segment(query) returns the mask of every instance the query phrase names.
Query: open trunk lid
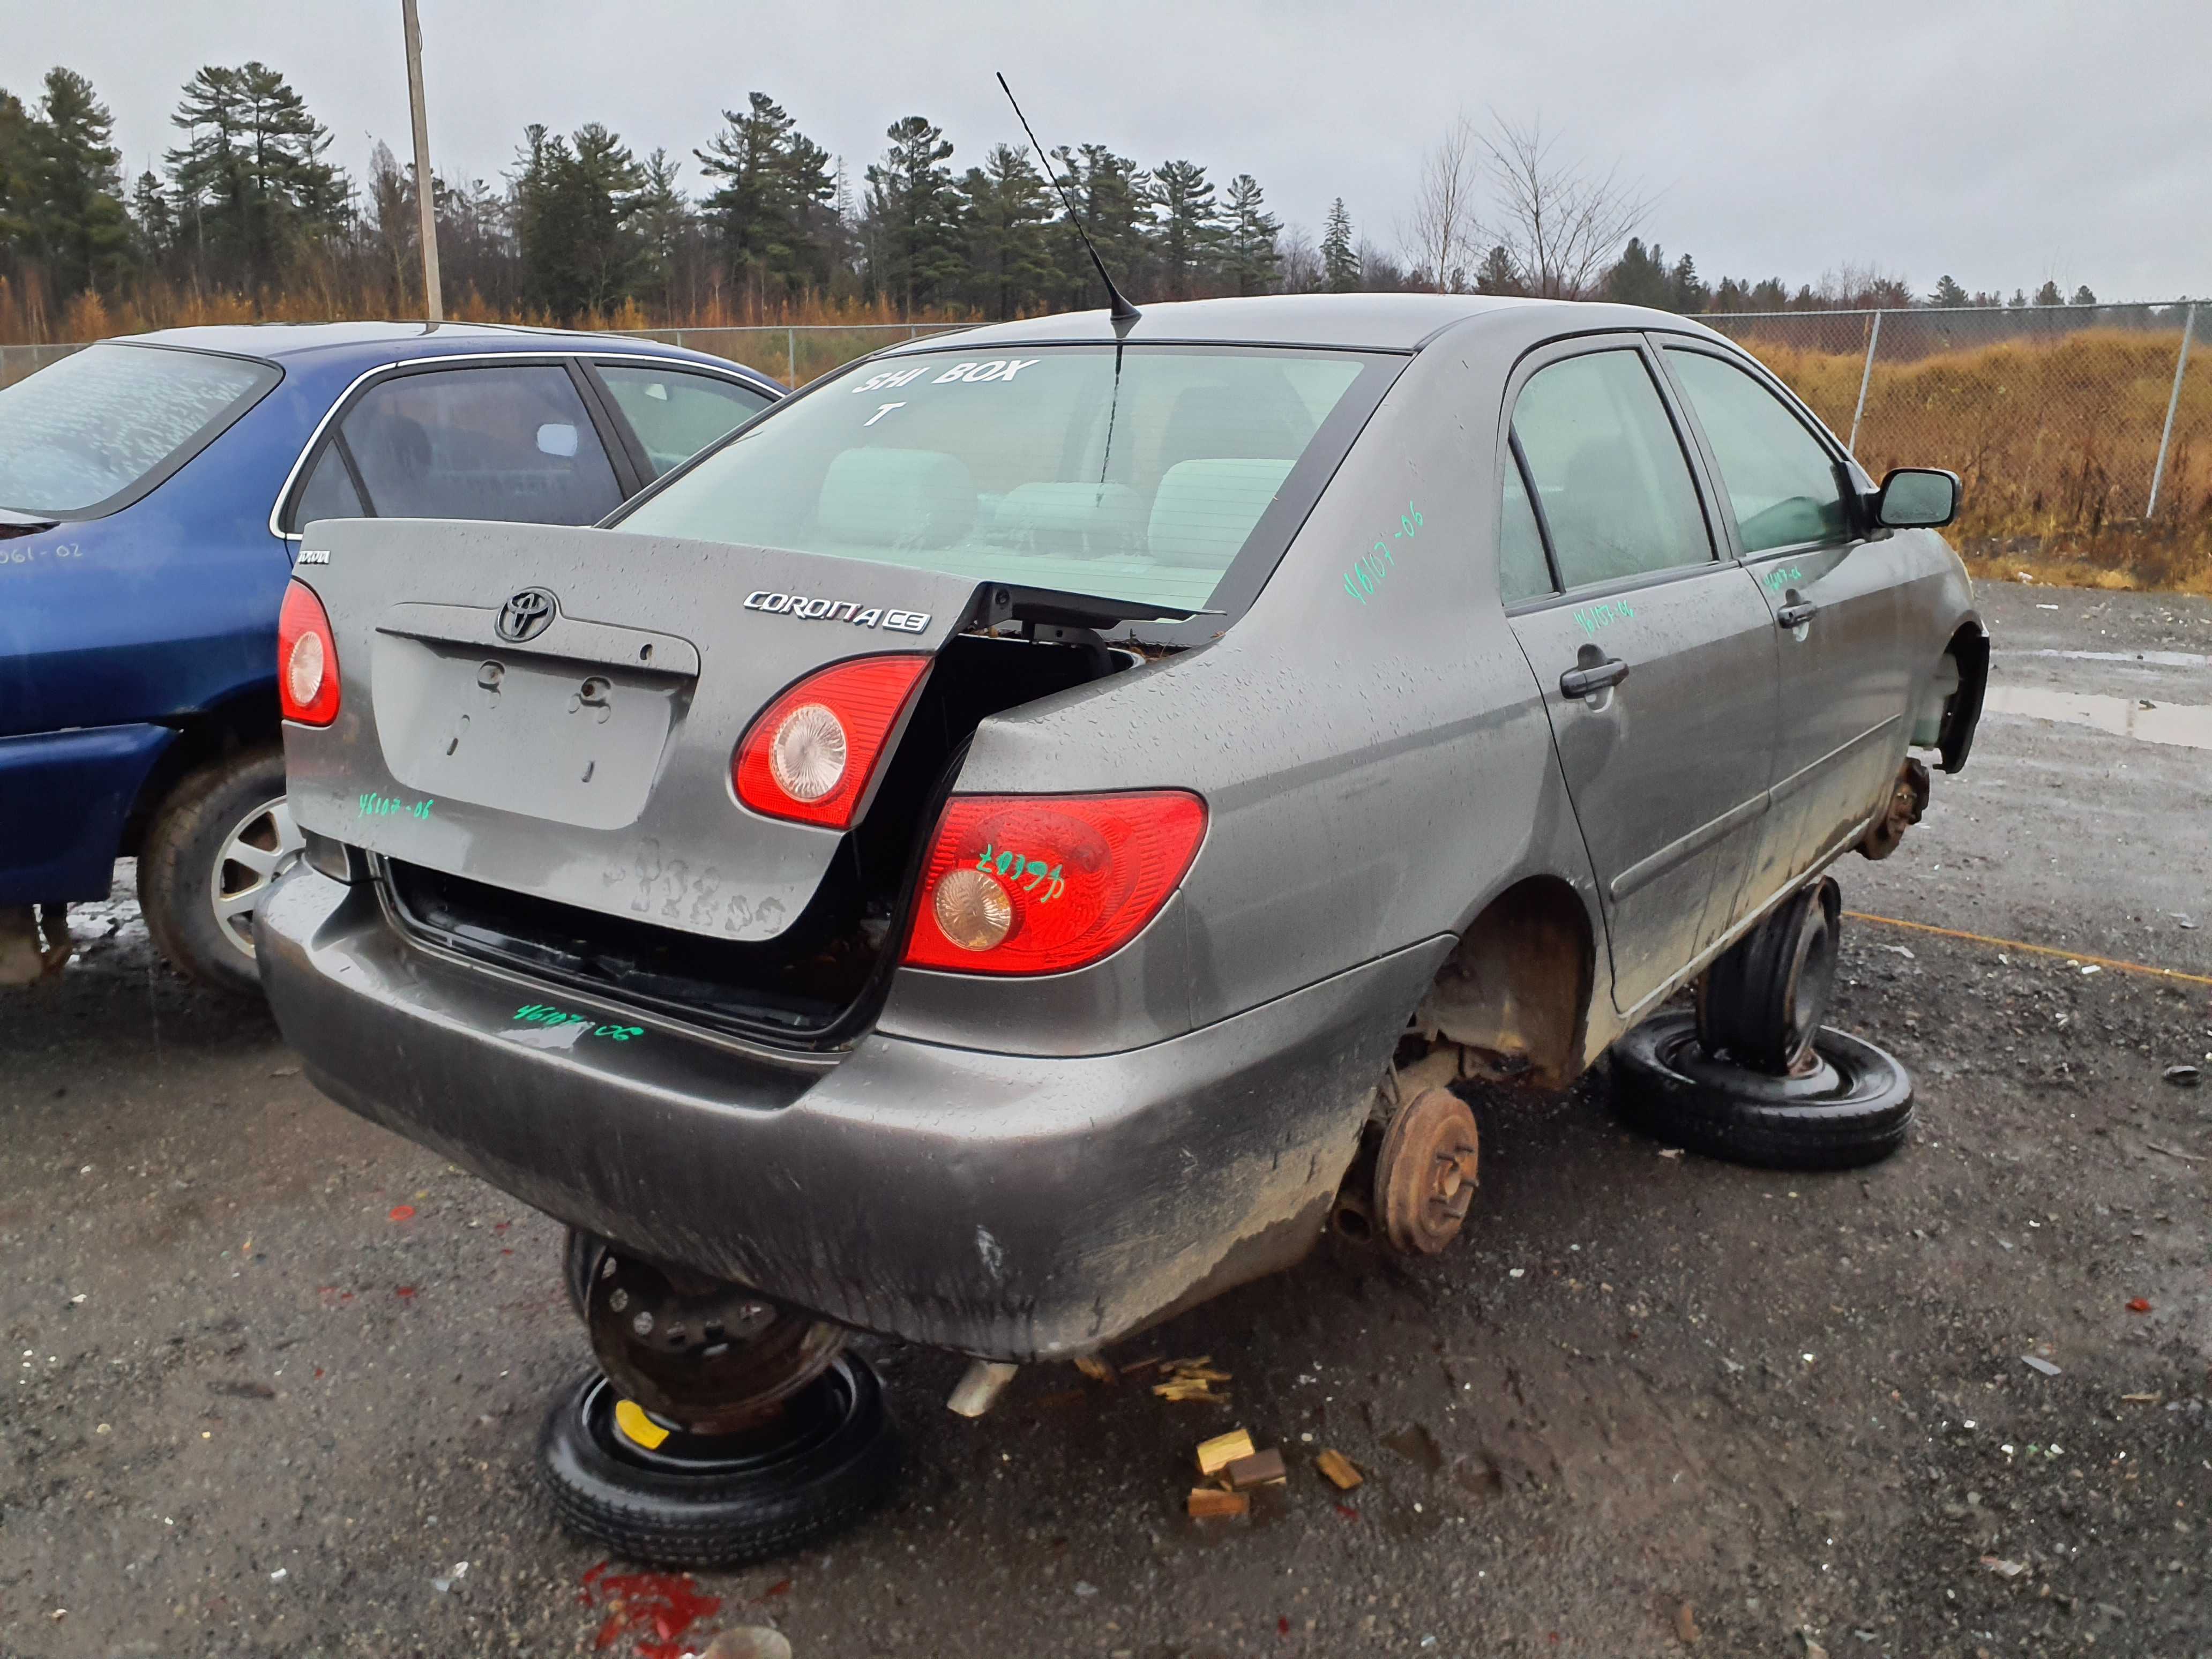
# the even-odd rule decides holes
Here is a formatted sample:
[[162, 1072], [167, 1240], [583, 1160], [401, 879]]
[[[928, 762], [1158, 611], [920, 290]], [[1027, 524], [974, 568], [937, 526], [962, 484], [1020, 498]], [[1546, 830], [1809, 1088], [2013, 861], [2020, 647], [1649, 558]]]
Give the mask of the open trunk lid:
[[970, 578], [830, 556], [586, 529], [444, 521], [346, 520], [311, 525], [294, 574], [316, 593], [330, 619], [341, 678], [340, 713], [328, 728], [286, 726], [287, 787], [301, 826], [408, 865], [609, 915], [731, 942], [774, 939], [807, 907], [844, 839], [841, 831], [762, 817], [737, 803], [731, 759], [750, 721], [780, 692], [820, 666], [875, 653], [935, 653], [985, 606], [1006, 607], [1007, 592]]

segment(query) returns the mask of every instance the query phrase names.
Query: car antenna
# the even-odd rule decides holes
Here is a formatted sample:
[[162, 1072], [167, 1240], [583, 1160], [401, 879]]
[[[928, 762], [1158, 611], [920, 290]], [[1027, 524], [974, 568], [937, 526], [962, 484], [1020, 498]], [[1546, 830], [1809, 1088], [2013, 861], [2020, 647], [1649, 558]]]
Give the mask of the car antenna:
[[995, 76], [1024, 131], [1048, 177], [1062, 201], [1071, 222], [1103, 281], [1109, 300], [1109, 313], [1118, 338], [1126, 336], [1129, 327], [1138, 320], [1142, 313], [1118, 289], [1091, 240], [1066, 191], [1052, 168], [1048, 156], [1031, 129], [1002, 72]]

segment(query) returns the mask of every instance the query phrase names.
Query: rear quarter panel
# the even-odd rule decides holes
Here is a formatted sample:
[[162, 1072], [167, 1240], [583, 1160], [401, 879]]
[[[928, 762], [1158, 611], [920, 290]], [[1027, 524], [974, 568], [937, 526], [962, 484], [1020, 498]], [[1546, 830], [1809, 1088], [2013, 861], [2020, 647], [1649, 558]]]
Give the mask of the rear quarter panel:
[[[1461, 932], [1489, 897], [1528, 873], [1554, 873], [1573, 883], [1594, 919], [1595, 893], [1534, 680], [1499, 610], [1496, 587], [1496, 421], [1510, 343], [1446, 337], [1414, 358], [1378, 408], [1251, 611], [1220, 639], [1189, 653], [985, 722], [957, 786], [963, 791], [1194, 787], [1209, 803], [1209, 832], [1170, 921], [1181, 931], [1192, 1025], [1203, 1025], [1410, 944]], [[1078, 981], [1117, 972], [1136, 946], [1097, 968], [1024, 992], [1042, 1033], [1059, 999], [1099, 1004]], [[1021, 1051], [1053, 1051], [1000, 1018], [994, 1038]], [[1346, 580], [1364, 555], [1379, 574], [1371, 593]]]

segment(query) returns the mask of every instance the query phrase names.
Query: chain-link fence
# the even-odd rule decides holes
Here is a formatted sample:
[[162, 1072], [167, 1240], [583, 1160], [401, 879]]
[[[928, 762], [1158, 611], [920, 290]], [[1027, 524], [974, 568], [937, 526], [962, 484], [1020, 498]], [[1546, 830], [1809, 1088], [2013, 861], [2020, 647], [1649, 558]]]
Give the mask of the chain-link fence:
[[882, 348], [909, 339], [958, 331], [973, 325], [938, 323], [680, 328], [641, 331], [637, 336], [720, 356], [779, 378], [795, 388]]
[[2204, 564], [2212, 551], [2212, 355], [2191, 337], [2212, 325], [2212, 302], [1710, 314], [1700, 319], [1749, 348], [1805, 399], [1877, 477], [1893, 465], [1941, 465], [1960, 472], [1967, 485], [1960, 534], [1969, 548], [2034, 547], [2101, 564]]
[[48, 343], [32, 345], [0, 345], [0, 387], [10, 385], [63, 356], [83, 348], [77, 343]]

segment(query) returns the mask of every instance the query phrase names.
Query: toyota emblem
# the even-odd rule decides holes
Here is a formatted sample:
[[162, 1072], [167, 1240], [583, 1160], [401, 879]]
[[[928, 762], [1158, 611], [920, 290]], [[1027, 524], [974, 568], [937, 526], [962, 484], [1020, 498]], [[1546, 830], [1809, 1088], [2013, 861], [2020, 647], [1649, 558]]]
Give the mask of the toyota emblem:
[[515, 643], [535, 639], [547, 629], [556, 612], [556, 601], [550, 592], [539, 587], [520, 591], [505, 603], [497, 617], [496, 630], [501, 638]]

